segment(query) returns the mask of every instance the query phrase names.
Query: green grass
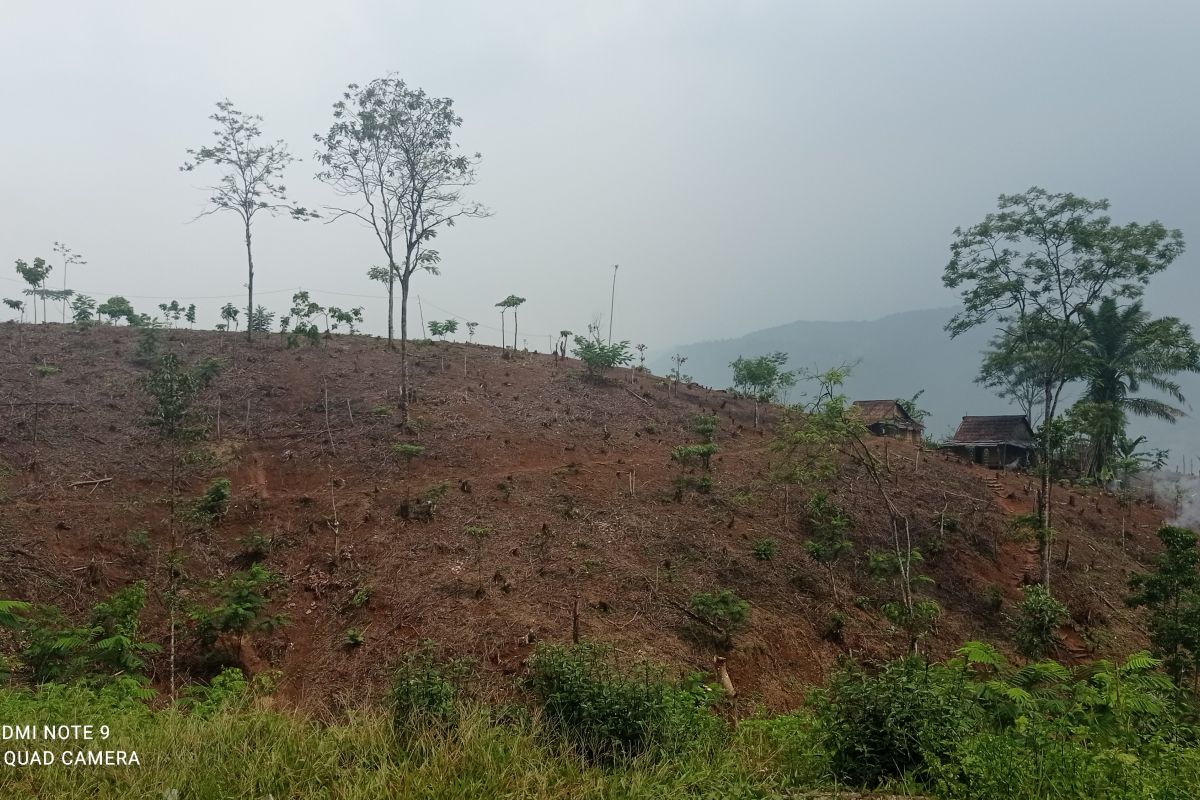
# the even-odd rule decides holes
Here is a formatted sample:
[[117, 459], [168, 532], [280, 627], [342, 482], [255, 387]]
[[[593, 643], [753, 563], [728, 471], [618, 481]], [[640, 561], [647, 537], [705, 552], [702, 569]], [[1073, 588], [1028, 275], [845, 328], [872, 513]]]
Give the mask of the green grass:
[[[354, 713], [333, 725], [251, 704], [205, 715], [171, 709], [151, 711], [140, 705], [118, 705], [83, 689], [57, 688], [38, 694], [0, 689], [0, 719], [28, 724], [47, 722], [108, 724], [114, 733], [101, 749], [137, 750], [139, 767], [0, 767], [0, 799], [34, 797], [92, 800], [147, 800], [178, 788], [180, 800], [230, 798], [322, 798], [348, 800], [375, 798], [516, 798], [573, 800], [580, 798], [765, 798], [779, 796], [778, 789], [807, 771], [782, 756], [780, 725], [748, 725], [736, 734], [714, 738], [668, 760], [648, 756], [610, 769], [588, 766], [574, 752], [549, 735], [535, 716], [517, 714], [498, 722], [486, 707], [468, 707], [452, 729], [426, 728], [396, 735], [389, 716], [381, 712]], [[6, 741], [5, 749], [23, 747]]]

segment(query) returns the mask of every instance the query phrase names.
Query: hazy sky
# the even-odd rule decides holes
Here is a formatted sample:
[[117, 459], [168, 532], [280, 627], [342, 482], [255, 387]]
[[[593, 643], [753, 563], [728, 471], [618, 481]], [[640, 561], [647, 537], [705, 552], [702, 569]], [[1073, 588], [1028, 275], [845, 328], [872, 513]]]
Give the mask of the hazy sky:
[[[464, 120], [461, 142], [484, 155], [473, 197], [493, 208], [493, 218], [467, 221], [438, 240], [444, 274], [414, 279], [428, 320], [452, 313], [498, 327], [495, 302], [512, 292], [529, 298], [521, 313], [521, 337], [543, 350], [546, 332], [583, 328], [596, 313], [607, 317], [612, 264], [619, 263], [615, 335], [650, 344], [652, 357], [672, 343], [722, 337], [793, 320], [864, 318], [954, 302], [939, 282], [953, 228], [975, 222], [994, 206], [996, 195], [1034, 185], [1113, 200], [1117, 220], [1156, 218], [1183, 229], [1193, 248], [1152, 291], [1151, 308], [1200, 321], [1193, 299], [1200, 291], [1200, 110], [1197, 106], [1200, 3], [1062, 2], [508, 2], [24, 2], [1, 0], [0, 262], [51, 254], [51, 242], [64, 239], [90, 262], [70, 283], [101, 298], [123, 293], [144, 311], [169, 298], [195, 302], [210, 326], [223, 299], [244, 300], [245, 264], [238, 222], [231, 214], [190, 221], [203, 208], [205, 175], [179, 173], [186, 149], [208, 142], [214, 102], [224, 97], [265, 118], [265, 134], [287, 140], [301, 161], [286, 180], [296, 201], [318, 206], [334, 198], [313, 179], [313, 134], [328, 129], [331, 106], [345, 86], [392, 72], [436, 95], [453, 97]], [[270, 308], [285, 309], [295, 288], [308, 288], [319, 303], [366, 306], [369, 330], [383, 330], [381, 291], [364, 274], [382, 256], [369, 231], [346, 219], [330, 225], [263, 219], [256, 228], [257, 289]], [[0, 267], [0, 296], [19, 292], [16, 273]]]

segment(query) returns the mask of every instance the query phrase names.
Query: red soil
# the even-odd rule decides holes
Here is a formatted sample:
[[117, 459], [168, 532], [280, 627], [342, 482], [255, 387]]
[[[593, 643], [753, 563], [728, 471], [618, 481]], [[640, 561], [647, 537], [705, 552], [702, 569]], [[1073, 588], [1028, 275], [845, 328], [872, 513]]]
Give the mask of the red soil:
[[[585, 381], [579, 362], [531, 353], [504, 359], [499, 349], [461, 344], [423, 344], [413, 348], [415, 436], [400, 425], [397, 355], [375, 338], [337, 336], [317, 347], [286, 350], [275, 335], [247, 346], [242, 335], [164, 330], [161, 344], [190, 362], [215, 355], [225, 367], [202, 399], [208, 431], [182, 474], [183, 496], [194, 499], [217, 477], [230, 477], [235, 495], [229, 515], [216, 528], [183, 530], [190, 595], [203, 600], [203, 582], [247, 566], [239, 540], [254, 528], [273, 538], [266, 564], [286, 578], [272, 603], [291, 623], [245, 644], [235, 659], [251, 670], [280, 669], [285, 697], [309, 707], [360, 700], [386, 686], [388, 667], [425, 638], [478, 660], [492, 688], [520, 669], [533, 641], [565, 641], [577, 596], [583, 637], [612, 643], [620, 653], [694, 669], [708, 669], [714, 651], [683, 636], [687, 620], [680, 610], [695, 591], [730, 587], [752, 604], [751, 623], [729, 655], [728, 668], [746, 704], [790, 708], [845, 655], [881, 657], [902, 653], [905, 643], [877, 610], [891, 592], [865, 572], [866, 551], [887, 546], [886, 518], [864, 477], [847, 468], [834, 491], [854, 521], [855, 554], [837, 574], [846, 627], [840, 644], [821, 637], [834, 604], [827, 574], [805, 554], [804, 492], [768, 483], [770, 433], [752, 429], [753, 407], [722, 392], [689, 385], [669, 399], [663, 379], [621, 371], [602, 384]], [[54, 603], [73, 615], [132, 580], [145, 579], [153, 588], [145, 619], [148, 637], [166, 642], [163, 554], [169, 548], [167, 451], [140, 419], [147, 401], [135, 382], [146, 370], [133, 362], [138, 332], [105, 326], [81, 332], [69, 326], [0, 324], [0, 595]], [[1012, 515], [1032, 512], [1034, 479], [966, 465], [905, 443], [876, 441], [877, 453], [889, 464], [888, 486], [909, 516], [943, 615], [926, 648], [940, 658], [971, 637], [1007, 642], [1005, 614], [1037, 573], [1036, 550], [1011, 525]], [[1059, 488], [1056, 498], [1056, 592], [1073, 612], [1064, 659], [1126, 653], [1145, 644], [1140, 615], [1122, 607], [1127, 577], [1152, 559], [1164, 512], [1144, 502], [1129, 508], [1125, 546], [1120, 536], [1122, 510], [1111, 496]], [[710, 410], [720, 416], [712, 494], [676, 493], [672, 447], [694, 441], [691, 417]], [[402, 518], [400, 508], [444, 481], [448, 488], [429, 521]], [[769, 536], [779, 543], [774, 560], [755, 560], [753, 543]], [[407, 440], [426, 448], [407, 465], [390, 448]], [[345, 632], [353, 627], [366, 633], [361, 648], [344, 647]], [[464, 530], [468, 525], [490, 530], [479, 551]], [[53, 364], [60, 372], [37, 379], [34, 364]], [[153, 663], [155, 682], [165, 684], [166, 659]], [[349, 602], [361, 587], [371, 591], [362, 609]], [[1005, 606], [998, 614], [987, 603], [994, 587]], [[199, 663], [189, 643], [182, 663]], [[146, 529], [148, 547], [129, 532]]]

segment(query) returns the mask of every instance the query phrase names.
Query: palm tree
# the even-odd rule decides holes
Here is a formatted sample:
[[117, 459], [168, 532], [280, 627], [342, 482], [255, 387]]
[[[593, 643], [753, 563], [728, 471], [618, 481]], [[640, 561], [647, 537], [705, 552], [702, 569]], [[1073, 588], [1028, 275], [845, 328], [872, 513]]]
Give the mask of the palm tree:
[[1081, 373], [1086, 389], [1080, 401], [1108, 411], [1094, 416], [1105, 424], [1098, 424], [1091, 435], [1094, 452], [1091, 474], [1098, 475], [1104, 470], [1117, 442], [1124, 436], [1126, 419], [1129, 414], [1160, 419], [1173, 423], [1187, 414], [1184, 410], [1163, 400], [1140, 396], [1143, 385], [1157, 391], [1182, 404], [1186, 402], [1179, 383], [1171, 378], [1179, 372], [1200, 372], [1200, 345], [1193, 338], [1190, 326], [1171, 316], [1153, 320], [1138, 301], [1122, 309], [1113, 298], [1104, 298], [1097, 307], [1082, 310], [1080, 319], [1085, 335]]

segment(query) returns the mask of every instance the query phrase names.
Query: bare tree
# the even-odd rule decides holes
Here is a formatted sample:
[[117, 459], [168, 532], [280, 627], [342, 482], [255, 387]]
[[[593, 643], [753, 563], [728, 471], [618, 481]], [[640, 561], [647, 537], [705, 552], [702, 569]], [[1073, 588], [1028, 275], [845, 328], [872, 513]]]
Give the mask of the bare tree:
[[243, 221], [248, 270], [247, 339], [252, 339], [255, 326], [249, 323], [254, 319], [254, 264], [252, 252], [252, 224], [257, 212], [264, 211], [273, 215], [284, 211], [300, 221], [318, 217], [315, 212], [289, 204], [284, 186], [281, 181], [283, 171], [296, 160], [281, 139], [266, 145], [260, 143], [262, 117], [249, 115], [237, 109], [229, 99], [216, 103], [218, 111], [209, 117], [217, 124], [214, 144], [186, 152], [192, 157], [179, 168], [189, 173], [204, 164], [213, 164], [224, 171], [217, 184], [210, 187], [209, 207], [196, 218], [222, 211], [232, 211]]
[[350, 216], [371, 227], [388, 261], [374, 276], [384, 281], [388, 292], [388, 346], [393, 347], [394, 286], [398, 281], [401, 291], [400, 314], [401, 389], [404, 420], [408, 422], [409, 370], [407, 359], [407, 305], [412, 275], [419, 269], [437, 274], [440, 255], [429, 245], [442, 229], [453, 226], [459, 217], [485, 217], [491, 213], [481, 205], [463, 200], [462, 189], [475, 183], [480, 154], [464, 155], [453, 141], [454, 130], [462, 124], [450, 98], [435, 98], [395, 77], [377, 78], [364, 87], [352, 83], [333, 108], [333, 124], [326, 135], [315, 135], [319, 146], [317, 157], [323, 168], [316, 176], [352, 203], [347, 207], [330, 207], [335, 219]]

